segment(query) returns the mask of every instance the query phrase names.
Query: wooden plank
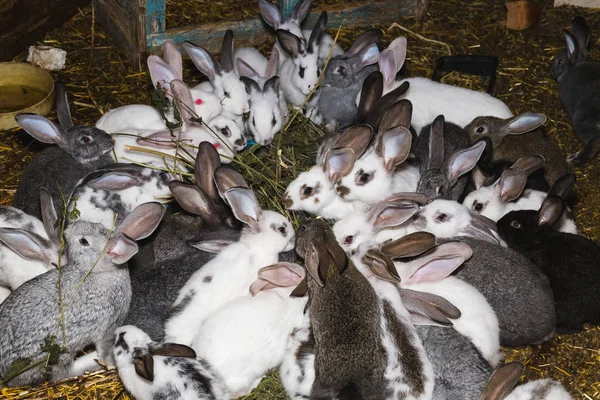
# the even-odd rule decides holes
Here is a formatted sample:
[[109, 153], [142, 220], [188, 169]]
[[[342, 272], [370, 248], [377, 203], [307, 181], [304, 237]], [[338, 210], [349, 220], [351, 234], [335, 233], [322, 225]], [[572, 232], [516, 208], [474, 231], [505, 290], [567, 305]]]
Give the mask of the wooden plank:
[[[259, 43], [269, 40], [274, 40], [274, 33], [259, 17], [254, 19], [246, 20], [241, 23], [229, 21], [205, 24], [199, 27], [185, 27], [170, 29], [163, 33], [148, 34], [147, 39], [147, 45], [148, 51], [153, 52], [160, 48], [166, 39], [170, 39], [180, 46], [185, 41], [190, 41], [202, 46], [211, 52], [219, 53], [223, 36], [227, 29], [233, 29], [235, 37], [236, 46], [240, 47]], [[375, 2], [350, 6], [342, 4], [327, 7], [329, 20], [328, 25], [332, 30], [340, 26], [348, 27], [363, 26], [392, 22], [403, 16], [419, 14], [425, 3], [421, 0], [406, 0], [401, 2], [390, 0], [391, 1]], [[322, 10], [313, 10], [306, 19], [303, 25], [307, 27], [314, 26]]]
[[556, 7], [563, 5], [568, 5], [581, 7], [594, 8], [600, 8], [600, 0], [555, 0], [554, 5]]

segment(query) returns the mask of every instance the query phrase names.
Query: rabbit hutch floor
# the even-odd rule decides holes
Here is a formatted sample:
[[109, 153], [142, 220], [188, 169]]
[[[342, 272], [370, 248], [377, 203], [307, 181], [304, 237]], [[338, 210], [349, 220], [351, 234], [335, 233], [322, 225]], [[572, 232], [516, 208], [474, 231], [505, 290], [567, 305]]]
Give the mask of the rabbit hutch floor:
[[[597, 37], [600, 30], [600, 11], [563, 7], [554, 10], [551, 0], [541, 1], [542, 17], [535, 27], [523, 32], [508, 31], [505, 27], [505, 13], [502, 1], [431, 0], [425, 20], [419, 23], [413, 18], [402, 19], [392, 26], [376, 26], [383, 29], [385, 45], [399, 35], [408, 37], [407, 75], [430, 76], [437, 57], [450, 54], [491, 54], [501, 58], [495, 93], [517, 113], [532, 111], [544, 112], [549, 118], [545, 128], [546, 135], [567, 155], [578, 150], [580, 143], [574, 135], [560, 102], [556, 84], [550, 76], [550, 61], [564, 46], [561, 30], [569, 27], [573, 15], [585, 15], [594, 38], [588, 58], [600, 61], [600, 48]], [[48, 34], [43, 44], [58, 46], [68, 51], [67, 69], [53, 75], [62, 80], [67, 84], [74, 121], [79, 124], [92, 123], [111, 108], [133, 103], [150, 103], [151, 84], [147, 71], [139, 72], [95, 23], [93, 9], [89, 7], [84, 9], [63, 27]], [[507, 360], [519, 360], [526, 364], [526, 379], [549, 377], [560, 380], [577, 399], [600, 399], [600, 327], [589, 327], [582, 332], [572, 335], [559, 335], [546, 344], [519, 349], [504, 349]], [[287, 184], [314, 161], [317, 144], [324, 132], [298, 116], [268, 148], [254, 148], [243, 153], [234, 164], [252, 185], [264, 206], [284, 212], [279, 201]], [[90, 375], [69, 380], [59, 384], [19, 389], [2, 389], [0, 399], [128, 399], [114, 370], [104, 370]], [[10, 205], [24, 167], [34, 154], [43, 148], [21, 130], [1, 132], [0, 151], [0, 205]], [[596, 160], [588, 166], [576, 171], [578, 200], [574, 209], [580, 229], [585, 236], [597, 240], [600, 236], [600, 160]], [[230, 1], [214, 1], [195, 0], [199, 7], [191, 7], [188, 1], [170, 0], [168, 4], [169, 21], [175, 25], [211, 20], [215, 15], [234, 20], [257, 14], [257, 8], [253, 0], [250, 8], [232, 7]], [[286, 399], [275, 372], [270, 372], [248, 399]], [[445, 82], [481, 90], [486, 87], [485, 82], [471, 77], [451, 74], [445, 77]], [[190, 62], [185, 61], [185, 82], [196, 82], [202, 78]], [[346, 47], [362, 30], [341, 29], [339, 40]], [[297, 224], [304, 215], [290, 215]], [[320, 0], [320, 6], [326, 6], [330, 1]], [[25, 53], [15, 59], [22, 62], [25, 58]]]

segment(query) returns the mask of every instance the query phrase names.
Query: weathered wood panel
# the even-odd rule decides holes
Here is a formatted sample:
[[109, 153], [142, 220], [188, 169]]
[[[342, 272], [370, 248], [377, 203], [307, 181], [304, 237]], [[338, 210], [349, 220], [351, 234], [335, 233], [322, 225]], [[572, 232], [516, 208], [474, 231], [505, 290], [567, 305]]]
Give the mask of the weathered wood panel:
[[600, 0], [555, 0], [554, 6], [568, 5], [575, 6], [591, 8], [600, 8]]

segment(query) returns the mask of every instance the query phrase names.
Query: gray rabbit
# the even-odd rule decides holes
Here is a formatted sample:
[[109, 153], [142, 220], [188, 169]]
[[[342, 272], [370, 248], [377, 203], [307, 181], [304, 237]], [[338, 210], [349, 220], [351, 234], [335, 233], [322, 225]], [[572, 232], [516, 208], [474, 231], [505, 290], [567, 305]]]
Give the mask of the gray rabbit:
[[378, 43], [381, 38], [381, 30], [368, 30], [356, 39], [348, 51], [343, 55], [332, 58], [329, 62], [323, 78], [320, 97], [318, 101], [319, 111], [331, 132], [337, 128], [342, 129], [348, 127], [355, 119], [357, 112], [356, 98], [367, 76], [378, 69], [376, 64], [379, 53]]
[[[10, 386], [35, 385], [48, 379], [55, 381], [71, 375], [75, 354], [91, 344], [95, 344], [100, 360], [109, 364], [113, 362], [112, 347], [115, 328], [124, 322], [131, 296], [131, 288], [128, 271], [124, 264], [136, 253], [138, 248], [134, 240], [145, 238], [153, 232], [163, 216], [164, 209], [159, 203], [146, 203], [135, 209], [112, 234], [101, 225], [82, 221], [69, 225], [65, 231], [67, 264], [62, 266], [60, 278], [60, 297], [64, 311], [63, 328], [57, 290], [59, 270], [51, 270], [25, 283], [12, 293], [0, 307], [0, 386], [6, 384]], [[53, 335], [56, 339], [58, 355], [39, 348], [45, 344], [47, 349]], [[34, 367], [23, 370], [28, 364]]]
[[571, 32], [564, 31], [567, 49], [553, 60], [552, 67], [552, 75], [557, 81], [561, 100], [569, 117], [572, 121], [574, 132], [585, 145], [578, 153], [569, 156], [567, 160], [574, 166], [578, 167], [586, 164], [596, 157], [600, 150], [600, 63], [586, 61], [586, 49], [589, 42], [589, 32], [586, 21], [583, 17], [578, 16], [573, 19]]
[[89, 172], [98, 168], [114, 162], [111, 152], [114, 145], [112, 137], [104, 131], [93, 126], [83, 125], [74, 125], [72, 121], [65, 89], [63, 83], [57, 82], [55, 86], [57, 115], [60, 125], [36, 114], [20, 114], [15, 117], [18, 124], [33, 137], [44, 143], [52, 143], [57, 145], [45, 149], [33, 159], [25, 168], [13, 202], [16, 207], [37, 218], [41, 218], [41, 211], [39, 203], [39, 188], [44, 187], [50, 191], [58, 214], [62, 215], [64, 202], [69, 196], [78, 181]]

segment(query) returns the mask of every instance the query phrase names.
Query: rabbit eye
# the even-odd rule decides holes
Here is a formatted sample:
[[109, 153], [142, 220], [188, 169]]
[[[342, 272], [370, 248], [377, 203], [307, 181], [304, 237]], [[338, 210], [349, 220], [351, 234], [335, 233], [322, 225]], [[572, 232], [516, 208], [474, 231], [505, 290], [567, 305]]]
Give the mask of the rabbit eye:
[[372, 175], [370, 173], [366, 173], [362, 172], [361, 174], [359, 170], [359, 175], [357, 180], [357, 184], [362, 185], [366, 184], [367, 183], [372, 179]]
[[476, 129], [476, 133], [481, 134], [485, 132], [485, 128], [482, 126], [481, 126]]
[[334, 71], [338, 74], [343, 74], [345, 72], [345, 68], [342, 66], [339, 67]]
[[283, 236], [287, 235], [287, 228], [285, 226], [281, 226], [277, 229]]
[[79, 243], [83, 246], [87, 247], [89, 246], [89, 242], [84, 238], [81, 238], [79, 241]]
[[226, 98], [230, 98], [231, 97], [229, 92], [225, 91], [224, 90], [224, 95]]
[[436, 216], [436, 220], [440, 222], [444, 222], [448, 219], [448, 215], [444, 213], [442, 213]]
[[353, 240], [353, 236], [348, 236], [344, 238], [344, 245], [348, 245], [352, 244]]
[[306, 187], [303, 191], [303, 195], [307, 196], [311, 196], [313, 192], [313, 188], [311, 187]]
[[80, 142], [83, 144], [88, 144], [92, 142], [92, 138], [88, 136], [83, 136], [82, 138], [81, 136]]
[[299, 67], [299, 74], [300, 78], [304, 78], [305, 71], [305, 67]]
[[255, 118], [253, 116], [252, 121], [253, 126], [256, 126], [255, 122]]
[[225, 128], [221, 128], [220, 131], [224, 136], [229, 137], [231, 136], [231, 133], [228, 127], [223, 127]]
[[562, 58], [558, 58], [557, 60], [557, 64], [560, 65], [562, 65], [564, 61]]
[[170, 181], [171, 179], [171, 177], [169, 173], [162, 171], [164, 172], [159, 173], [159, 179], [164, 182]]
[[273, 113], [273, 117], [271, 123], [273, 128], [274, 127], [276, 127], [274, 126], [278, 123], [277, 122], [275, 115]]
[[510, 225], [514, 228], [516, 229], [520, 229], [521, 228], [521, 224], [516, 220], [513, 220]]
[[473, 208], [475, 212], [476, 211], [479, 212], [483, 211], [484, 207], [483, 203], [476, 203]]

